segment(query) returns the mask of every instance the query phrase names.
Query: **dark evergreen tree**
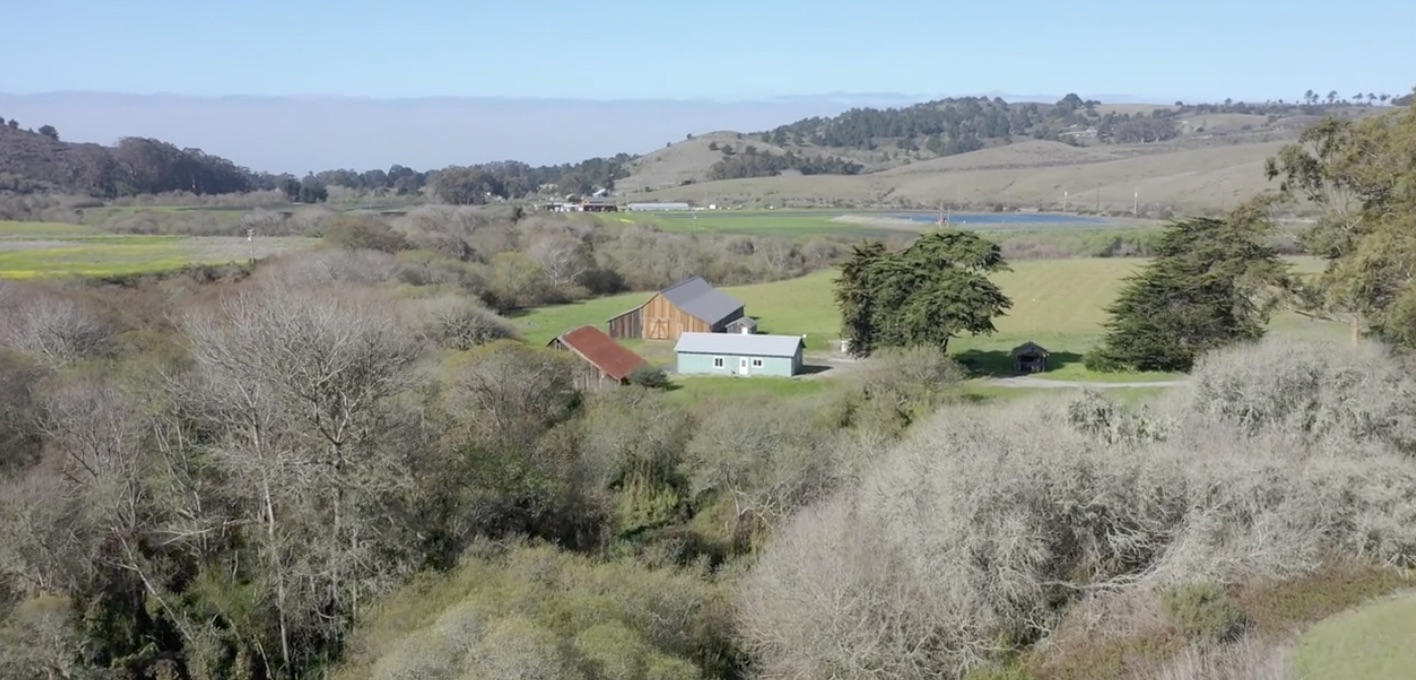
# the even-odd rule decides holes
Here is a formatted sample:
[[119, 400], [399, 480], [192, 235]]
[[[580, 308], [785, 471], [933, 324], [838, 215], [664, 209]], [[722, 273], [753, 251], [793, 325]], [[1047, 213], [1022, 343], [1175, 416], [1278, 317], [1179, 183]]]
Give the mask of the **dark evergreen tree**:
[[841, 266], [841, 277], [836, 280], [835, 296], [840, 309], [843, 323], [843, 334], [849, 343], [851, 354], [855, 356], [869, 356], [876, 348], [878, 333], [876, 328], [872, 292], [875, 288], [871, 281], [871, 274], [880, 258], [887, 254], [883, 242], [869, 241], [853, 248], [852, 256]]
[[1008, 269], [997, 245], [971, 232], [949, 229], [928, 232], [908, 248], [891, 254], [878, 242], [869, 242], [855, 249], [852, 258], [842, 266], [842, 275], [836, 282], [836, 298], [843, 316], [843, 332], [854, 356], [866, 356], [885, 347], [933, 346], [946, 350], [950, 340], [966, 332], [974, 335], [994, 333], [993, 319], [1011, 307], [1011, 300], [986, 276], [990, 272]]
[[1223, 219], [1197, 218], [1171, 223], [1158, 243], [1155, 257], [1143, 270], [1127, 278], [1118, 300], [1107, 309], [1111, 318], [1106, 324], [1107, 334], [1100, 348], [1086, 356], [1087, 367], [1099, 370], [1188, 371], [1201, 353], [1237, 342], [1257, 340], [1263, 336], [1271, 309], [1282, 297], [1271, 293], [1286, 288], [1286, 265], [1264, 241], [1271, 227], [1257, 212], [1246, 207]]

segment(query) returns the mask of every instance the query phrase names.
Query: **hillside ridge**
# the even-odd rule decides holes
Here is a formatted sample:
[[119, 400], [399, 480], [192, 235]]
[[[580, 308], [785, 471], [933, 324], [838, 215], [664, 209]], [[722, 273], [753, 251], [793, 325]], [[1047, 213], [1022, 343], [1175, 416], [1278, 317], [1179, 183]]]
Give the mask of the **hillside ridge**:
[[[1026, 203], [1040, 203], [1039, 187], [1018, 193], [1015, 184], [1039, 185], [1036, 177], [1012, 177], [1001, 183], [987, 173], [1028, 173], [1131, 162], [1128, 177], [1074, 178], [1095, 188], [1117, 183], [1152, 184], [1159, 178], [1180, 177], [1195, 185], [1196, 176], [1261, 163], [1276, 142], [1289, 141], [1324, 116], [1363, 116], [1393, 109], [1359, 101], [1195, 104], [1108, 104], [1070, 94], [1055, 103], [1007, 102], [997, 97], [958, 97], [887, 108], [857, 107], [832, 117], [809, 117], [757, 132], [714, 130], [637, 155], [624, 154], [538, 168], [515, 160], [422, 170], [395, 165], [387, 170], [329, 169], [304, 175], [257, 173], [223, 158], [154, 139], [127, 136], [112, 146], [61, 141], [60, 132], [47, 125], [31, 130], [0, 118], [0, 192], [64, 192], [101, 198], [180, 191], [204, 195], [282, 189], [292, 201], [317, 202], [327, 197], [326, 186], [405, 195], [429, 194], [444, 202], [462, 204], [511, 199], [576, 197], [606, 190], [619, 199], [655, 198], [755, 203], [859, 204], [890, 200], [900, 205], [937, 202], [945, 198], [929, 188], [947, 177], [956, 195], [992, 193]], [[1066, 192], [1063, 177], [1048, 192]]]

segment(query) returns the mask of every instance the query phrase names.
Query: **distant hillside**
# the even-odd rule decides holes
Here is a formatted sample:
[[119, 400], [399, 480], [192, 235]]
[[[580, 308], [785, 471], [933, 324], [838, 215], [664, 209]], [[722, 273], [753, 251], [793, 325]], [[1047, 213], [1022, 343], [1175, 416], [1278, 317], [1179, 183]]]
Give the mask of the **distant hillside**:
[[[768, 187], [777, 198], [820, 203], [935, 203], [945, 198], [923, 189], [949, 173], [1003, 173], [1007, 181], [946, 179], [954, 194], [975, 183], [981, 191], [1006, 193], [1027, 204], [1064, 190], [1064, 185], [1095, 184], [1091, 179], [1061, 177], [1039, 194], [1019, 191], [1017, 171], [1117, 163], [1144, 157], [1152, 159], [1128, 165], [1143, 173], [1114, 181], [1135, 184], [1173, 176], [1171, 183], [1205, 184], [1195, 174], [1217, 171], [1202, 159], [1222, 157], [1243, 164], [1263, 161], [1255, 155], [1267, 145], [1293, 138], [1323, 115], [1359, 116], [1391, 109], [1375, 106], [1375, 94], [1351, 103], [1333, 97], [1322, 101], [1311, 93], [1300, 102], [1149, 105], [1107, 104], [1070, 94], [1053, 103], [1008, 103], [1000, 98], [972, 97], [944, 99], [895, 108], [853, 108], [833, 117], [809, 117], [757, 132], [720, 131], [695, 136], [636, 157], [626, 153], [569, 164], [536, 167], [516, 160], [419, 170], [396, 164], [388, 169], [331, 169], [297, 176], [255, 173], [228, 160], [150, 138], [125, 137], [112, 147], [61, 141], [61, 131], [45, 125], [31, 131], [10, 120], [0, 124], [0, 191], [57, 191], [105, 198], [173, 191], [224, 193], [280, 188], [293, 201], [324, 201], [329, 185], [374, 193], [425, 194], [447, 203], [468, 204], [494, 200], [578, 196], [608, 190], [618, 197], [705, 197], [716, 202], [763, 202], [754, 187]], [[1243, 148], [1209, 155], [1183, 153], [1230, 147]], [[1182, 153], [1168, 162], [1150, 157]]]
[[275, 178], [256, 174], [223, 158], [208, 155], [194, 149], [184, 150], [157, 140], [127, 137], [114, 147], [61, 141], [58, 131], [46, 124], [35, 130], [21, 128], [17, 120], [0, 121], [0, 190], [20, 192], [57, 191], [101, 197], [183, 191], [201, 194], [233, 193], [275, 187]]
[[[1084, 150], [1069, 160], [1056, 159], [1051, 163], [1066, 164], [1081, 158], [1127, 157], [1142, 154], [1291, 139], [1325, 115], [1359, 116], [1391, 109], [1358, 102], [1242, 103], [1154, 105], [1134, 104], [1111, 105], [1070, 95], [1052, 104], [1006, 102], [1001, 99], [974, 98], [944, 99], [898, 108], [856, 108], [833, 117], [812, 117], [760, 132], [719, 132], [681, 142], [641, 157], [628, 165], [628, 176], [616, 184], [621, 193], [658, 192], [702, 182], [797, 175], [862, 175], [912, 166], [911, 174], [952, 167], [935, 161], [1025, 142], [1004, 165], [1038, 165], [1030, 155], [1042, 148], [1033, 142], [1048, 142]], [[742, 151], [749, 147], [768, 162], [745, 163]]]
[[634, 200], [672, 200], [746, 207], [804, 207], [813, 206], [903, 208], [935, 208], [943, 202], [962, 209], [1099, 210], [1155, 216], [1212, 211], [1232, 206], [1267, 188], [1263, 161], [1276, 153], [1285, 141], [1217, 145], [1191, 149], [1157, 146], [1150, 149], [1105, 146], [1077, 148], [1058, 142], [1034, 140], [896, 167], [890, 170], [852, 176], [817, 176], [786, 175], [695, 183], [632, 196]]

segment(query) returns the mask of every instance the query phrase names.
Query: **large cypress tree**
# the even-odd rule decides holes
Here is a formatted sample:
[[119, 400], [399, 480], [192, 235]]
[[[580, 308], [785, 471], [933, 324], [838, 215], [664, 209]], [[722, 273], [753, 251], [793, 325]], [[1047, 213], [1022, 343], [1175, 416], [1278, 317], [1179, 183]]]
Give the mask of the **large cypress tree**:
[[1012, 306], [1010, 301], [986, 275], [990, 272], [1008, 269], [998, 246], [974, 233], [955, 229], [929, 231], [907, 249], [891, 253], [877, 241], [856, 247], [851, 258], [842, 267], [842, 275], [836, 282], [836, 298], [843, 316], [843, 332], [855, 356], [866, 356], [883, 347], [935, 346], [946, 350], [950, 339], [963, 333], [990, 334], [995, 331], [992, 320]]
[[1160, 240], [1155, 257], [1144, 269], [1127, 279], [1118, 299], [1108, 309], [1107, 333], [1101, 347], [1086, 356], [1087, 366], [1099, 370], [1188, 371], [1201, 353], [1232, 343], [1262, 338], [1273, 305], [1281, 298], [1271, 293], [1286, 287], [1288, 267], [1264, 241], [1272, 226], [1252, 207], [1236, 211], [1224, 219], [1194, 218], [1170, 224]]

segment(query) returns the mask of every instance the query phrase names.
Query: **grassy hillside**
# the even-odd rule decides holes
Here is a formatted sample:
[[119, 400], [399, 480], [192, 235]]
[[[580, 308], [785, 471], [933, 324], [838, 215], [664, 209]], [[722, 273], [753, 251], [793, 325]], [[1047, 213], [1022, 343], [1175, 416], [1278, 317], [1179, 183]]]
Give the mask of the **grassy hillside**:
[[[1074, 195], [1070, 208], [1097, 209], [1110, 210], [1130, 210], [1138, 199], [1148, 214], [1220, 210], [1265, 188], [1262, 161], [1324, 116], [1361, 117], [1391, 109], [1364, 106], [1226, 105], [1163, 106], [1086, 103], [1029, 104], [944, 100], [897, 109], [853, 111], [828, 119], [809, 119], [759, 133], [716, 132], [687, 140], [636, 159], [616, 186], [628, 200], [681, 200], [734, 205], [933, 205], [949, 200], [962, 207], [999, 204], [1016, 208], [1060, 208], [1065, 190]], [[765, 171], [727, 175], [712, 169], [725, 158], [724, 145], [740, 153], [749, 144], [759, 153], [841, 157], [860, 164], [859, 172]]]
[[943, 202], [969, 207], [993, 206], [1048, 210], [1077, 209], [1129, 212], [1137, 205], [1146, 215], [1222, 210], [1272, 186], [1263, 175], [1263, 164], [1284, 142], [1254, 143], [1167, 151], [1101, 148], [1059, 150], [1066, 145], [1029, 142], [1021, 145], [988, 149], [870, 174], [815, 176], [787, 175], [696, 183], [642, 194], [629, 194], [631, 200], [681, 200], [724, 205], [862, 205], [933, 206]]

